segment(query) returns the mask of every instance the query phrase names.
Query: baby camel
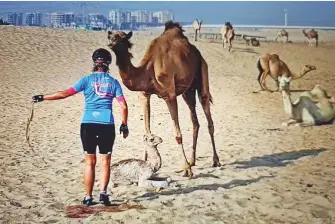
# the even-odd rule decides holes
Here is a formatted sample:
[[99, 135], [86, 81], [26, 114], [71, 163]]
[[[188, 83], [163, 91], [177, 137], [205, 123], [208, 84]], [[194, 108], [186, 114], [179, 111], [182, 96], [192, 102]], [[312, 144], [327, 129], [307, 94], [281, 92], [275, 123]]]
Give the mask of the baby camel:
[[278, 91], [279, 87], [278, 81], [278, 77], [284, 76], [287, 77], [292, 77], [292, 79], [296, 79], [300, 78], [306, 74], [311, 71], [316, 70], [316, 67], [311, 65], [304, 65], [299, 72], [300, 73], [295, 73], [291, 72], [286, 63], [281, 60], [277, 54], [266, 54], [261, 57], [258, 58], [257, 63], [257, 67], [259, 71], [258, 80], [261, 90], [265, 90], [270, 91], [266, 86], [265, 82], [268, 75], [269, 75], [276, 81], [277, 89], [276, 91]]
[[142, 160], [138, 159], [129, 159], [123, 160], [111, 165], [111, 181], [113, 186], [117, 182], [125, 182], [138, 183], [138, 186], [143, 187], [150, 188], [167, 187], [170, 181], [170, 178], [161, 181], [155, 180], [150, 180], [154, 175], [161, 167], [162, 162], [161, 157], [157, 149], [157, 145], [163, 142], [161, 138], [152, 134], [150, 135], [144, 135], [144, 142], [146, 151], [148, 156], [147, 161]]
[[[335, 109], [328, 100], [328, 99], [319, 94], [325, 92], [319, 85], [315, 86], [313, 90], [309, 92], [301, 94], [299, 98], [296, 102], [292, 103], [290, 94], [289, 89], [290, 82], [292, 78], [283, 76], [279, 78], [279, 85], [282, 92], [283, 101], [284, 105], [284, 110], [286, 114], [290, 116], [291, 119], [287, 122], [282, 123], [283, 126], [287, 126], [291, 124], [295, 124], [297, 126], [309, 126], [327, 124], [333, 121], [334, 123], [335, 115]], [[318, 98], [319, 103], [315, 103], [311, 98], [315, 93]]]

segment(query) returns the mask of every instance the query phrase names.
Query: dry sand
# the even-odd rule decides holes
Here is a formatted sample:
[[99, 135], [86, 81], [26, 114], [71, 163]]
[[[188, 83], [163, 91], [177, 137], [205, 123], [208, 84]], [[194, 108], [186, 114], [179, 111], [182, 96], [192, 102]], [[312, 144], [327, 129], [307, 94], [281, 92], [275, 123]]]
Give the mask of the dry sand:
[[[267, 52], [279, 54], [292, 70], [297, 70], [304, 64], [314, 64], [318, 69], [297, 80], [292, 81], [291, 89], [300, 91], [292, 93], [294, 99], [304, 90], [311, 90], [316, 83], [322, 85], [331, 96], [335, 96], [335, 32], [320, 31], [321, 47], [311, 48], [301, 41], [292, 44], [274, 43], [262, 43], [260, 48], [247, 47], [243, 42], [234, 41], [232, 53], [223, 50], [220, 43], [204, 40], [195, 43], [209, 65], [211, 93], [215, 101], [211, 108], [215, 125], [215, 137], [221, 163], [226, 165], [219, 168], [212, 168], [212, 149], [203, 111], [198, 107], [199, 120], [201, 125], [198, 143], [197, 166], [193, 168], [194, 178], [189, 180], [176, 173], [182, 166], [181, 154], [174, 139], [171, 120], [165, 103], [156, 97], [152, 97], [152, 131], [163, 138], [164, 142], [159, 147], [164, 162], [159, 174], [171, 176], [174, 181], [169, 188], [163, 190], [150, 200], [146, 196], [156, 195], [136, 186], [120, 186], [110, 190], [116, 200], [133, 199], [147, 208], [143, 210], [132, 210], [116, 213], [99, 213], [84, 219], [70, 219], [65, 217], [65, 208], [69, 205], [79, 204], [84, 194], [82, 171], [83, 167], [83, 157], [79, 129], [84, 103], [82, 93], [64, 100], [38, 103], [35, 107], [35, 116], [31, 126], [31, 141], [38, 155], [33, 154], [25, 141], [25, 128], [29, 112], [31, 95], [50, 93], [70, 87], [83, 75], [89, 73], [91, 68], [91, 53], [97, 48], [106, 46], [107, 40], [105, 32], [66, 31], [37, 28], [0, 27], [0, 80], [1, 84], [0, 143], [0, 223], [199, 223], [335, 223], [335, 125], [313, 127], [282, 127], [281, 123], [286, 120], [280, 93], [251, 93], [258, 90], [256, 60], [259, 55]], [[112, 161], [129, 158], [141, 158], [144, 123], [141, 115], [137, 93], [123, 87], [129, 106], [129, 120], [130, 136], [125, 140], [117, 135]], [[161, 30], [141, 32], [135, 32], [132, 38], [134, 59], [132, 61], [135, 65], [139, 63], [150, 41], [159, 35]], [[182, 98], [178, 98], [179, 104], [180, 121], [187, 154], [191, 156], [192, 128], [188, 109]], [[289, 36], [294, 40], [304, 41], [300, 30]], [[116, 127], [120, 125], [119, 105], [115, 104]], [[121, 82], [113, 55], [112, 73]], [[275, 31], [256, 31], [263, 35], [275, 37]], [[268, 86], [275, 88], [274, 82], [269, 78]], [[94, 195], [98, 195], [99, 188], [95, 187]]]

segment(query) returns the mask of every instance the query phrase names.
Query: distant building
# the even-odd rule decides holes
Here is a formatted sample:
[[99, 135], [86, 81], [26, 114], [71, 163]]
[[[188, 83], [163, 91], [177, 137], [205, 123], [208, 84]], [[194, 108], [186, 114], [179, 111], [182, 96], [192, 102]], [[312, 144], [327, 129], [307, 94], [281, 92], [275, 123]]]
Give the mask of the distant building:
[[152, 23], [153, 13], [148, 11], [140, 10], [136, 11], [131, 12], [131, 17], [132, 15], [133, 21], [134, 19], [136, 23]]
[[41, 13], [27, 13], [26, 16], [26, 25], [31, 26], [42, 26], [42, 22], [43, 14]]
[[174, 20], [174, 16], [172, 12], [168, 11], [158, 11], [153, 13], [154, 21], [158, 21], [157, 22], [162, 24], [168, 22], [166, 21]]
[[88, 16], [88, 21], [89, 25], [93, 28], [103, 28], [103, 29], [107, 28], [107, 19], [102, 14], [96, 13], [89, 13]]
[[113, 10], [109, 12], [109, 16], [108, 19], [112, 25], [114, 27], [119, 29], [123, 26], [127, 26], [132, 22], [131, 17], [132, 14], [130, 12], [126, 11], [124, 11], [117, 9], [118, 10]]
[[20, 26], [24, 25], [23, 13], [8, 13], [7, 16], [7, 21], [9, 24], [16, 25], [22, 25]]
[[44, 15], [43, 13], [42, 22], [42, 26], [49, 27], [51, 27], [51, 13], [45, 13]]
[[61, 13], [53, 12], [55, 13], [51, 13], [50, 16], [51, 26], [56, 27], [69, 27], [73, 25], [74, 25], [75, 19], [75, 14], [71, 12], [65, 13]]

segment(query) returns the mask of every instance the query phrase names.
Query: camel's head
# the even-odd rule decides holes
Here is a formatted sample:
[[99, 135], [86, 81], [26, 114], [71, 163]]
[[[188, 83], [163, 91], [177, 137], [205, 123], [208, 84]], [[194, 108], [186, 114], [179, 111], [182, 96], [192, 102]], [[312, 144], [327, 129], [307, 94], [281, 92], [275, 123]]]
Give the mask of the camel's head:
[[278, 77], [279, 87], [280, 90], [289, 91], [290, 83], [290, 82], [292, 79], [292, 77], [280, 76]]
[[132, 43], [128, 40], [132, 37], [132, 31], [130, 31], [127, 35], [125, 32], [119, 31], [116, 32], [108, 31], [108, 38], [110, 42], [108, 45], [113, 51], [120, 49], [124, 50], [124, 48], [128, 49], [132, 47]]
[[304, 65], [302, 68], [303, 72], [306, 73], [311, 71], [316, 70], [316, 67], [312, 65]]
[[147, 144], [149, 146], [157, 146], [157, 145], [162, 143], [163, 141], [160, 137], [153, 134], [148, 134], [150, 135], [144, 135], [144, 140], [145, 144]]

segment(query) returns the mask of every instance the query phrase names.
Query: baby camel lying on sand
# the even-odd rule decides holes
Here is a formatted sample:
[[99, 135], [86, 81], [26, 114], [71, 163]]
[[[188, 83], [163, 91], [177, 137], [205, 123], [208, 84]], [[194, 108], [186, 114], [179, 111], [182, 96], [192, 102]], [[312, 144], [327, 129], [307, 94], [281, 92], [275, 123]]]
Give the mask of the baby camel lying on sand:
[[152, 188], [167, 187], [171, 181], [170, 177], [165, 180], [159, 180], [161, 181], [151, 179], [154, 175], [161, 167], [162, 161], [159, 153], [157, 147], [158, 144], [162, 143], [162, 139], [159, 137], [152, 134], [150, 135], [145, 135], [144, 138], [145, 149], [148, 155], [148, 160], [146, 161], [138, 159], [129, 159], [123, 160], [111, 165], [111, 181], [113, 185], [116, 182], [125, 182], [138, 183], [138, 186], [143, 187]]
[[290, 124], [294, 124], [297, 126], [309, 126], [327, 124], [335, 121], [335, 108], [333, 107], [325, 90], [320, 87], [320, 85], [316, 85], [311, 91], [302, 93], [297, 101], [293, 103], [290, 96], [289, 87], [291, 77], [282, 76], [278, 78], [279, 80], [280, 89], [282, 90], [282, 94], [284, 106], [285, 113], [289, 115], [291, 119], [287, 122], [282, 123], [283, 126], [287, 126]]

